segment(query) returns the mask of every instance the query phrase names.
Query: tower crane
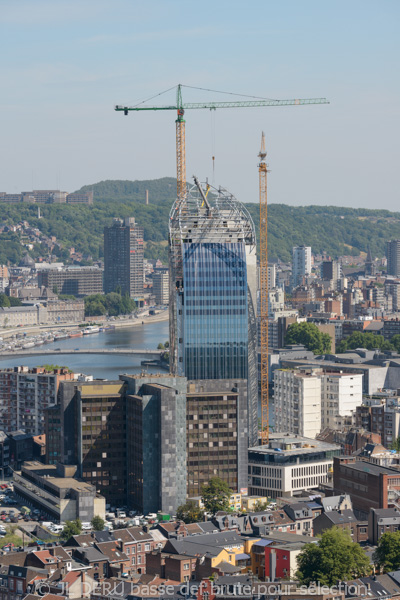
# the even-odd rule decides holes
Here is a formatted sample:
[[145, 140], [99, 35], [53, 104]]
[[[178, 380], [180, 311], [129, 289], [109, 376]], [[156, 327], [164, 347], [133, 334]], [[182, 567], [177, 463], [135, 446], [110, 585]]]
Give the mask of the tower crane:
[[[298, 99], [281, 100], [265, 99], [256, 99], [244, 101], [215, 101], [192, 103], [183, 103], [182, 96], [182, 87], [192, 87], [179, 84], [176, 89], [176, 105], [170, 105], [147, 106], [142, 103], [134, 106], [116, 105], [114, 110], [122, 112], [126, 115], [131, 111], [167, 111], [172, 110], [177, 111], [176, 126], [176, 150], [177, 172], [177, 197], [179, 201], [184, 203], [186, 199], [186, 158], [185, 135], [185, 121], [184, 116], [186, 110], [199, 109], [205, 109], [214, 110], [224, 108], [274, 107], [295, 105], [326, 104], [330, 103], [324, 98]], [[195, 88], [193, 89], [203, 90], [203, 88]]]
[[265, 136], [263, 131], [261, 139], [261, 147], [259, 155], [260, 162], [258, 166], [259, 170], [259, 209], [260, 213], [259, 230], [260, 249], [259, 264], [260, 290], [260, 312], [259, 316], [260, 332], [260, 385], [261, 407], [261, 445], [268, 443], [269, 437], [269, 348], [268, 315], [268, 261], [267, 208], [267, 165], [265, 161], [266, 156], [265, 141]]
[[[143, 103], [134, 106], [116, 105], [114, 110], [122, 112], [126, 115], [131, 111], [161, 111], [172, 110], [177, 111], [176, 126], [177, 193], [178, 203], [184, 206], [187, 192], [186, 171], [185, 122], [184, 116], [186, 110], [199, 109], [205, 109], [214, 110], [222, 108], [240, 108], [294, 106], [317, 104], [330, 104], [325, 98], [293, 99], [278, 100], [252, 97], [252, 100], [240, 101], [215, 101], [191, 103], [183, 103], [182, 96], [182, 87], [192, 87], [179, 84], [176, 89], [176, 105], [168, 105], [148, 106]], [[268, 374], [268, 285], [267, 230], [267, 166], [265, 162], [266, 153], [265, 148], [265, 137], [262, 133], [259, 169], [260, 235], [260, 300], [261, 354], [261, 407], [262, 411], [261, 424], [261, 443], [267, 442], [269, 437], [269, 397]], [[204, 88], [193, 88], [200, 90]]]

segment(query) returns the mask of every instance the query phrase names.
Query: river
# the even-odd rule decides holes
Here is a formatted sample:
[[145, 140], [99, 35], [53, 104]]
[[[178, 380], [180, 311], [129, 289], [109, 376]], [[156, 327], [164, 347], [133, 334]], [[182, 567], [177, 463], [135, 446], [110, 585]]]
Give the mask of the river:
[[[70, 338], [53, 342], [42, 347], [44, 352], [44, 356], [9, 357], [0, 361], [0, 368], [12, 367], [22, 365], [30, 367], [39, 366], [43, 364], [56, 364], [60, 366], [66, 366], [75, 372], [93, 376], [95, 378], [118, 379], [120, 373], [132, 374], [141, 372], [143, 368], [150, 373], [160, 372], [158, 368], [148, 367], [141, 367], [141, 361], [145, 359], [145, 356], [97, 355], [63, 355], [62, 350], [79, 348], [79, 350], [90, 349], [132, 348], [137, 349], [156, 349], [159, 342], [164, 343], [169, 339], [168, 320], [132, 327], [118, 328], [76, 338]], [[54, 350], [60, 348], [60, 353], [46, 358], [45, 349]]]

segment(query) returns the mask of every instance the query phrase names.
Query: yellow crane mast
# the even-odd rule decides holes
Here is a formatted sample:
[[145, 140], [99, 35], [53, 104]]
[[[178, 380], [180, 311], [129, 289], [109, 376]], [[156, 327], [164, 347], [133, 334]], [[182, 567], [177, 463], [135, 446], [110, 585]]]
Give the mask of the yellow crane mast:
[[267, 165], [265, 161], [266, 156], [265, 141], [265, 136], [263, 131], [261, 139], [261, 148], [258, 156], [260, 160], [258, 167], [259, 173], [259, 208], [260, 212], [259, 229], [260, 250], [259, 263], [259, 275], [260, 281], [259, 286], [260, 294], [259, 298], [260, 302], [259, 324], [260, 328], [260, 351], [261, 363], [260, 370], [261, 422], [261, 444], [267, 443], [269, 439], [269, 362], [268, 323], [268, 257], [267, 206]]

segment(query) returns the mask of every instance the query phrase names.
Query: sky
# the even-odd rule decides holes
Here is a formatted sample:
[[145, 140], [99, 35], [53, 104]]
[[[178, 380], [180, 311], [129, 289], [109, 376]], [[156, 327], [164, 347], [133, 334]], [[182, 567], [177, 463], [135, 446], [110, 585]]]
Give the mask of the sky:
[[[336, 0], [330, 3], [319, 0], [201, 0], [0, 0], [1, 78], [1, 155], [0, 190], [11, 194], [34, 189], [61, 189], [69, 192], [106, 179], [143, 180], [175, 175], [175, 111], [118, 113], [113, 110], [116, 103], [133, 105], [180, 84], [217, 91], [213, 92], [183, 88], [183, 103], [235, 99], [218, 91], [272, 99], [327, 98], [331, 104], [323, 105], [186, 111], [186, 149], [188, 182], [195, 175], [217, 186], [222, 185], [243, 202], [258, 202], [258, 157], [262, 130], [265, 134], [269, 165], [268, 202], [295, 205], [315, 204], [399, 210], [398, 143], [400, 136], [399, 20], [400, 4], [397, 0]], [[175, 90], [151, 100], [150, 104], [175, 104]]]

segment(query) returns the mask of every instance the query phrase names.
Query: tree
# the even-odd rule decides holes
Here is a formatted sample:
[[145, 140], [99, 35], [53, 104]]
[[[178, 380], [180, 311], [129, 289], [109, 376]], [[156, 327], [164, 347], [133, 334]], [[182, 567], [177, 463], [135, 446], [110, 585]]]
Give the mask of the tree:
[[102, 531], [104, 530], [105, 522], [100, 516], [94, 516], [91, 521], [91, 524], [94, 530], [97, 531]]
[[388, 532], [384, 533], [378, 542], [377, 548], [373, 556], [374, 561], [384, 572], [395, 571], [400, 568], [400, 530], [395, 532]]
[[268, 506], [268, 502], [257, 501], [254, 505], [253, 508], [252, 512], [261, 512], [266, 510]]
[[195, 501], [191, 500], [187, 500], [185, 504], [182, 505], [177, 508], [177, 519], [182, 521], [185, 523], [193, 523], [202, 520], [204, 512], [196, 503]]
[[161, 350], [165, 349], [165, 348], [164, 344], [160, 342], [157, 347], [157, 349]]
[[394, 347], [397, 352], [400, 352], [400, 336], [398, 333], [391, 338], [390, 342]]
[[202, 487], [202, 500], [205, 507], [206, 511], [214, 515], [217, 511], [227, 511], [229, 508], [229, 498], [232, 493], [227, 483], [217, 477], [210, 478], [209, 484]]
[[341, 340], [337, 347], [337, 352], [339, 353], [358, 348], [364, 348], [370, 350], [378, 349], [382, 351], [387, 351], [395, 350], [395, 346], [393, 343], [389, 342], [381, 335], [374, 334], [370, 332], [359, 332], [357, 331], [352, 333], [352, 335], [345, 339]]
[[370, 571], [370, 562], [363, 550], [357, 543], [353, 542], [348, 531], [334, 527], [323, 532], [319, 544], [307, 544], [297, 557], [298, 571], [296, 575], [304, 586], [313, 582], [331, 586], [337, 582], [356, 578], [367, 575]]
[[67, 540], [71, 537], [75, 535], [79, 535], [81, 533], [82, 529], [82, 524], [80, 520], [81, 519], [76, 519], [73, 521], [66, 521], [63, 531], [61, 533], [61, 538], [65, 540]]
[[329, 335], [322, 333], [314, 323], [302, 322], [300, 323], [293, 323], [288, 327], [285, 338], [285, 344], [302, 344], [309, 350], [316, 354], [320, 354], [329, 353], [331, 349], [331, 339]]
[[400, 436], [398, 436], [392, 443], [390, 446], [391, 451], [392, 450], [396, 450], [398, 452], [400, 452]]

